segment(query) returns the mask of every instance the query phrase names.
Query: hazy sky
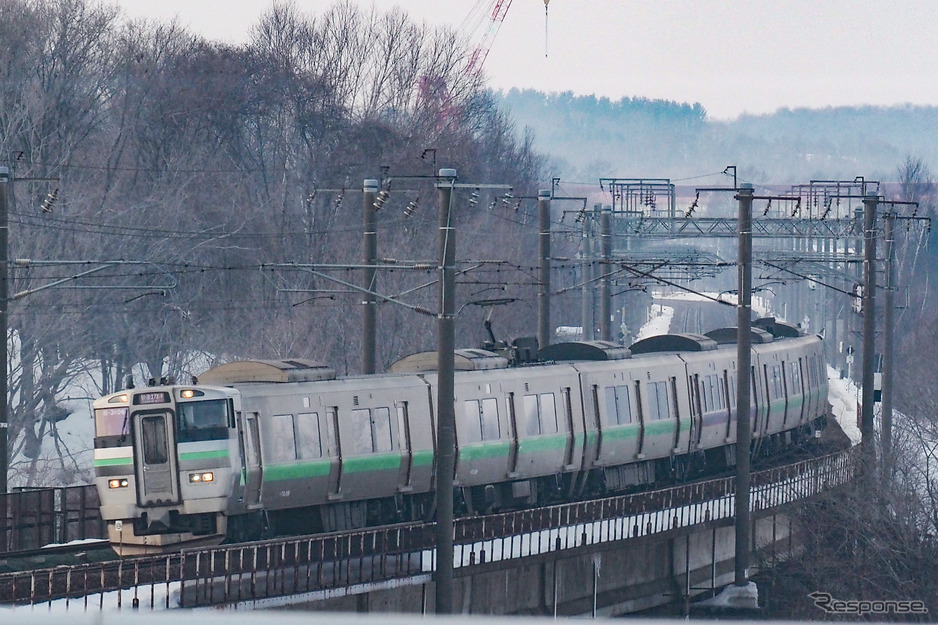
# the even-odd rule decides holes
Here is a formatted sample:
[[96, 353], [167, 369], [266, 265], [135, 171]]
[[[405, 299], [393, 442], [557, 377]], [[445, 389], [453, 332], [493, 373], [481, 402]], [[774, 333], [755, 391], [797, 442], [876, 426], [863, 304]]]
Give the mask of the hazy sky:
[[[550, 0], [546, 42], [544, 0], [511, 0], [510, 9], [488, 57], [484, 70], [493, 88], [531, 87], [546, 91], [562, 91], [618, 97], [635, 96], [701, 103], [713, 119], [730, 119], [744, 112], [767, 113], [782, 107], [818, 107], [865, 104], [888, 105], [905, 103], [938, 105], [938, 2], [929, 0]], [[270, 0], [117, 0], [128, 16], [167, 20], [177, 16], [182, 24], [212, 40], [247, 42], [252, 24], [272, 5]], [[417, 20], [457, 27], [479, 7], [495, 5], [493, 0], [354, 0], [364, 7], [389, 8], [397, 4]], [[295, 0], [298, 10], [315, 16], [333, 4], [332, 0]]]

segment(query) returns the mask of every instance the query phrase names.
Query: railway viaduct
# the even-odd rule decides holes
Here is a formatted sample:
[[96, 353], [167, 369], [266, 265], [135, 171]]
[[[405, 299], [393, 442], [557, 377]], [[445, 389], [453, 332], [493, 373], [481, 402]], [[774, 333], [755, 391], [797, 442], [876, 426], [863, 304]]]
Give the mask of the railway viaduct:
[[[734, 580], [734, 479], [719, 478], [649, 492], [496, 515], [461, 519], [454, 525], [455, 610], [466, 614], [527, 614], [577, 616], [616, 616], [707, 595]], [[115, 609], [143, 611], [210, 606], [243, 609], [283, 607], [328, 611], [433, 613], [434, 524], [409, 524], [337, 534], [285, 539], [171, 554], [0, 574], [0, 605], [56, 604], [72, 610]], [[752, 515], [751, 547], [753, 568], [768, 567], [802, 549], [808, 536], [796, 520], [799, 505], [828, 491], [853, 483], [860, 455], [852, 449], [753, 473], [750, 500]]]

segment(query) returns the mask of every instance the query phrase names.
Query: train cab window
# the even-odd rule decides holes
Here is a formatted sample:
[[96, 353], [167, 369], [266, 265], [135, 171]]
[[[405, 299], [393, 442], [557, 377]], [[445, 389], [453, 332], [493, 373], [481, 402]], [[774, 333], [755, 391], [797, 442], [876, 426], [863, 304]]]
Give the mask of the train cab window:
[[649, 421], [662, 420], [670, 419], [670, 405], [667, 381], [648, 383], [649, 395], [648, 394], [649, 414]]
[[229, 403], [223, 399], [188, 402], [181, 402], [177, 404], [177, 426], [179, 442], [185, 442], [209, 440], [222, 440], [228, 437], [227, 429], [230, 421], [229, 408]]
[[127, 407], [114, 407], [94, 410], [95, 426], [95, 435], [98, 437], [115, 436], [120, 436], [128, 434], [128, 416], [129, 412]]
[[301, 413], [297, 415], [295, 424], [296, 428], [296, 435], [297, 457], [304, 459], [312, 459], [321, 458], [323, 454], [321, 437], [319, 415], [314, 412], [312, 413]]
[[608, 417], [607, 421], [609, 425], [623, 425], [632, 423], [631, 404], [628, 385], [620, 385], [606, 388], [606, 401]]
[[290, 413], [281, 415], [274, 415], [271, 420], [270, 430], [271, 434], [271, 439], [269, 443], [270, 454], [269, 459], [272, 463], [289, 461], [297, 459], [294, 431], [293, 417]]

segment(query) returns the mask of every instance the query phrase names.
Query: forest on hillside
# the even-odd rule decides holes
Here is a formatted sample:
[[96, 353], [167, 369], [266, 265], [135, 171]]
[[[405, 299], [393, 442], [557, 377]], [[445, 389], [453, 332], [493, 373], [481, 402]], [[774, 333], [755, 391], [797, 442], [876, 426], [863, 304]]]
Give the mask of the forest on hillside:
[[896, 181], [896, 167], [909, 155], [931, 164], [938, 163], [938, 107], [913, 106], [877, 107], [870, 106], [815, 109], [782, 109], [771, 115], [744, 115], [733, 121], [711, 121], [702, 105], [635, 97], [612, 100], [602, 97], [512, 89], [494, 93], [497, 102], [519, 127], [532, 131], [538, 148], [549, 155], [551, 174], [569, 180], [595, 183], [601, 177], [685, 179], [723, 170], [727, 164], [736, 165], [741, 179], [756, 184], [792, 184], [818, 180], [851, 180], [860, 175], [869, 180]]
[[[496, 199], [494, 190], [454, 207], [460, 259], [498, 259], [502, 264], [479, 263], [459, 276], [469, 295], [510, 282], [516, 307], [534, 299], [533, 280], [522, 268], [532, 264], [536, 241], [535, 199], [544, 163], [528, 139], [520, 138], [476, 77], [461, 71], [469, 55], [455, 33], [412, 22], [402, 10], [362, 10], [341, 2], [322, 14], [308, 17], [289, 4], [274, 5], [254, 27], [250, 43], [238, 46], [208, 41], [173, 23], [127, 22], [113, 6], [87, 0], [0, 0], [0, 164], [10, 168], [10, 258], [18, 259], [11, 268], [10, 454], [33, 457], [54, 423], [68, 411], [56, 401], [70, 377], [84, 371], [97, 381], [99, 395], [121, 388], [127, 375], [187, 379], [222, 358], [307, 358], [325, 362], [343, 375], [359, 368], [361, 294], [348, 286], [361, 283], [363, 179], [378, 179], [388, 195], [377, 216], [378, 256], [387, 260], [374, 287], [412, 306], [380, 305], [378, 367], [435, 344], [434, 318], [413, 309], [436, 310], [437, 168], [456, 168], [459, 182], [510, 184], [518, 200]], [[483, 340], [482, 306], [468, 306], [457, 319], [464, 346], [477, 346]], [[505, 305], [492, 313], [498, 333], [531, 333], [524, 315]], [[36, 483], [34, 464], [24, 469], [23, 483]]]

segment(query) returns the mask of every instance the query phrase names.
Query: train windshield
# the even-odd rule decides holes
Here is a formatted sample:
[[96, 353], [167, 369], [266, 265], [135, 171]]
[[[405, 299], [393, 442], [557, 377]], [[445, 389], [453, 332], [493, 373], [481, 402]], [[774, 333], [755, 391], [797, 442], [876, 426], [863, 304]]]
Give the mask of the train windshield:
[[227, 429], [229, 422], [229, 405], [226, 399], [216, 399], [181, 403], [177, 403], [177, 427], [180, 442], [202, 440], [225, 439], [228, 434]]
[[129, 432], [128, 411], [128, 407], [112, 407], [112, 408], [95, 409], [95, 432], [97, 437], [114, 436], [121, 436], [125, 435]]

